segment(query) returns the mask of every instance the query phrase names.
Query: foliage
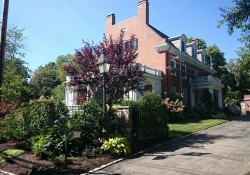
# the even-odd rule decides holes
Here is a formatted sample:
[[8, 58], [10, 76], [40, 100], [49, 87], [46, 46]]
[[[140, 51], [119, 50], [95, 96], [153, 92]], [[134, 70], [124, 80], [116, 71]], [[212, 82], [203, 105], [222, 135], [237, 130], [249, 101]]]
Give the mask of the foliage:
[[9, 25], [8, 28], [6, 40], [6, 45], [5, 58], [10, 59], [20, 59], [24, 57], [25, 55], [24, 51], [26, 50], [25, 41], [27, 37], [25, 36], [24, 35], [24, 29], [19, 29], [17, 26], [13, 25]]
[[208, 116], [212, 114], [217, 111], [215, 107], [215, 105], [212, 95], [209, 91], [208, 89], [204, 89], [203, 92], [202, 97], [201, 95], [201, 100], [204, 105], [205, 109], [205, 114], [202, 115], [206, 115]]
[[88, 157], [86, 158], [90, 158], [95, 157], [99, 155], [101, 151], [100, 147], [94, 147], [88, 146], [83, 150], [82, 155]]
[[170, 101], [170, 98], [168, 98], [164, 100], [164, 103], [167, 108], [168, 109], [170, 113], [178, 113], [183, 112], [183, 110], [185, 106], [184, 107], [183, 102], [178, 99], [175, 100], [177, 101]]
[[124, 100], [119, 104], [122, 106], [132, 106], [133, 107], [138, 106], [138, 103], [136, 101], [132, 100]]
[[10, 160], [10, 159], [19, 155], [25, 152], [23, 150], [15, 149], [8, 149], [2, 152], [0, 152], [0, 163], [4, 163], [6, 161]]
[[[206, 49], [207, 47], [205, 40], [201, 39], [197, 39], [199, 40], [199, 45], [198, 49]], [[189, 37], [188, 39], [187, 37], [187, 43], [191, 43], [194, 39], [193, 37]]]
[[212, 115], [212, 118], [215, 119], [225, 119], [227, 116], [223, 113], [221, 113], [217, 112], [216, 114]]
[[0, 132], [0, 138], [4, 140], [10, 140], [19, 141], [23, 139], [25, 135], [24, 125], [23, 120], [16, 118], [14, 117], [16, 116], [8, 116], [3, 120], [3, 124], [1, 125]]
[[169, 115], [169, 119], [170, 121], [174, 121], [181, 120], [183, 117], [184, 119], [183, 111], [185, 106], [183, 104], [183, 97], [182, 95], [178, 93], [174, 94], [169, 97], [168, 98], [166, 93], [163, 95], [166, 97], [163, 101], [164, 106], [166, 106], [168, 115]]
[[28, 101], [27, 97], [29, 97], [27, 92], [29, 87], [28, 82], [29, 74], [30, 70], [27, 68], [25, 64], [26, 64], [23, 60], [14, 58], [12, 59], [7, 59], [7, 57], [4, 61], [3, 81], [2, 87], [1, 88], [1, 92], [0, 97], [1, 95], [1, 101], [12, 101], [17, 103], [17, 104], [22, 102], [23, 101]]
[[64, 84], [60, 84], [62, 85], [57, 85], [52, 91], [52, 95], [56, 100], [61, 101], [65, 100], [65, 91], [64, 93], [65, 89]]
[[241, 100], [241, 93], [238, 91], [232, 91], [230, 88], [227, 92], [226, 96], [224, 100], [225, 106], [232, 105], [239, 105]]
[[28, 82], [29, 75], [30, 71], [27, 66], [25, 62], [21, 59], [25, 56], [24, 52], [25, 48], [24, 42], [26, 38], [23, 33], [24, 29], [18, 29], [18, 27], [12, 25], [8, 27], [6, 42], [6, 50], [4, 62], [3, 73], [3, 82], [2, 86], [0, 90], [0, 101], [3, 102], [15, 102], [18, 106], [21, 102], [26, 101], [28, 101], [29, 96], [27, 92], [29, 87]]
[[215, 76], [219, 78], [222, 76], [225, 71], [226, 71], [224, 67], [226, 64], [226, 59], [224, 57], [224, 53], [221, 52], [219, 48], [215, 45], [211, 45], [213, 46], [209, 46], [206, 51], [207, 51], [207, 56], [212, 60], [213, 68], [216, 72]]
[[67, 112], [68, 112], [64, 104], [53, 99], [45, 99], [36, 102], [27, 107], [26, 106], [23, 110], [23, 116], [25, 128], [26, 132], [27, 130], [27, 135], [35, 135], [43, 132], [47, 132], [48, 129], [53, 126], [54, 122], [58, 121], [59, 120], [63, 120], [67, 118], [68, 116]]
[[100, 105], [97, 101], [93, 100], [89, 101], [90, 102], [85, 103], [83, 107], [83, 111], [74, 114], [68, 123], [68, 127], [70, 131], [81, 131], [81, 136], [79, 140], [79, 147], [84, 147], [92, 145], [96, 145], [99, 143], [98, 139], [101, 138], [101, 129], [100, 125], [102, 121], [102, 109]]
[[47, 64], [43, 67], [41, 65], [34, 73], [31, 80], [31, 84], [35, 86], [39, 91], [39, 94], [37, 95], [41, 96], [42, 95], [46, 97], [50, 97], [52, 95], [52, 91], [54, 88], [62, 83], [59, 79], [57, 70], [56, 69], [56, 64], [53, 62], [51, 62]]
[[249, 8], [250, 10], [250, 2], [247, 0], [234, 0], [232, 1], [236, 4], [235, 5], [234, 7], [221, 7], [220, 10], [222, 14], [221, 15], [223, 19], [219, 21], [218, 27], [226, 23], [226, 24], [228, 28], [228, 33], [231, 35], [234, 31], [236, 29], [241, 29], [242, 37], [239, 39], [243, 42], [245, 42], [245, 45], [249, 50], [250, 46], [250, 23], [249, 19], [250, 13]]
[[128, 44], [124, 44], [123, 34], [119, 35], [118, 39], [108, 38], [104, 37], [103, 43], [96, 45], [90, 43], [85, 41], [83, 42], [84, 46], [80, 49], [76, 51], [76, 58], [69, 65], [65, 66], [65, 71], [69, 74], [71, 78], [70, 85], [82, 85], [89, 86], [92, 96], [94, 96], [97, 90], [103, 89], [103, 75], [100, 74], [98, 68], [98, 60], [103, 50], [105, 54], [104, 60], [110, 62], [110, 70], [107, 74], [106, 72], [104, 77], [106, 86], [105, 86], [107, 97], [107, 103], [111, 109], [113, 105], [127, 93], [132, 90], [137, 90], [139, 87], [143, 79], [142, 72], [140, 72], [135, 60], [136, 60], [137, 54], [138, 53], [134, 52], [132, 43], [134, 43], [136, 37], [132, 36], [127, 43]]
[[101, 147], [104, 151], [108, 151], [113, 155], [118, 155], [118, 156], [122, 155], [126, 156], [130, 154], [131, 152], [131, 148], [129, 143], [127, 139], [123, 137], [119, 136], [113, 138], [109, 138], [109, 140], [108, 141], [104, 141], [103, 145]]
[[190, 119], [192, 119], [199, 118], [198, 114], [194, 111], [194, 109], [188, 106], [185, 106], [183, 112], [184, 117]]
[[161, 106], [162, 106], [162, 100], [161, 95], [153, 92], [148, 92], [150, 91], [146, 92], [139, 98], [138, 103], [139, 108], [144, 109], [149, 109], [153, 110]]
[[13, 102], [9, 102], [7, 101], [5, 102], [0, 102], [0, 118], [7, 114], [8, 114], [14, 109], [14, 105]]

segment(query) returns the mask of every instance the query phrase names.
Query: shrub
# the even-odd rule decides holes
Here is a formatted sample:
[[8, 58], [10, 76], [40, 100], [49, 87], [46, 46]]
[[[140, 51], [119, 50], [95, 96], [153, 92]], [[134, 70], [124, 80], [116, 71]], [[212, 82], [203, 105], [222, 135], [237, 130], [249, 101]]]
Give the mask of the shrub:
[[31, 136], [43, 133], [43, 132], [46, 133], [49, 128], [53, 127], [54, 122], [64, 118], [68, 118], [68, 111], [65, 105], [61, 102], [55, 101], [57, 100], [52, 99], [46, 100], [47, 99], [40, 101], [34, 103], [27, 107], [23, 108], [24, 127], [27, 132], [27, 135]]
[[152, 92], [147, 92], [145, 93], [139, 98], [138, 103], [139, 108], [144, 109], [149, 109], [153, 110], [159, 107], [160, 106], [162, 106], [162, 99], [160, 95], [161, 94], [159, 94]]
[[4, 120], [2, 126], [1, 124], [0, 132], [0, 136], [1, 140], [8, 140], [21, 141], [25, 136], [25, 131], [23, 125], [24, 125], [23, 120], [15, 118], [14, 116], [7, 116]]
[[120, 105], [123, 106], [129, 106], [134, 107], [138, 106], [138, 103], [136, 101], [130, 100], [125, 100], [121, 102]]
[[114, 155], [118, 155], [118, 156], [122, 155], [126, 156], [130, 154], [131, 152], [131, 148], [129, 143], [127, 139], [123, 137], [119, 136], [111, 138], [110, 137], [108, 141], [104, 141], [103, 145], [100, 147], [105, 151], [109, 151], [110, 153], [110, 154]]
[[225, 119], [227, 116], [223, 113], [221, 113], [217, 112], [216, 114], [212, 115], [212, 118], [215, 119]]
[[14, 103], [10, 102], [0, 102], [0, 117], [6, 116], [5, 115], [10, 113], [14, 108]]
[[95, 157], [99, 155], [101, 151], [100, 147], [94, 147], [88, 146], [83, 150], [82, 155], [87, 157], [88, 158]]

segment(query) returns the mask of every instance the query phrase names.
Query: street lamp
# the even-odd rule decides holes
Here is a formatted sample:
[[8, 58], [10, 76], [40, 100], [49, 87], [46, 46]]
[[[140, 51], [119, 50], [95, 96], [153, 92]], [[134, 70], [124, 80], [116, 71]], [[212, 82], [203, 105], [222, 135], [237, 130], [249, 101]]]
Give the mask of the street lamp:
[[[101, 75], [102, 73], [103, 77], [103, 116], [102, 120], [105, 121], [104, 120], [106, 116], [106, 99], [105, 84], [105, 77], [107, 72], [108, 74], [110, 66], [109, 61], [108, 63], [105, 59], [105, 51], [103, 50], [101, 55], [100, 56], [98, 60], [98, 68]], [[106, 132], [104, 128], [104, 122], [102, 124], [103, 129], [102, 132], [104, 133]]]

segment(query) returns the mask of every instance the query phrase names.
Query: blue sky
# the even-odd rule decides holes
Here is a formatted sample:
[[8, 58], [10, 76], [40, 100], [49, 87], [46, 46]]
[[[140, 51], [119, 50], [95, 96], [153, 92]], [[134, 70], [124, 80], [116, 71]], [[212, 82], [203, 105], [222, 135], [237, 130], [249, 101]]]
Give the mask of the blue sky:
[[[25, 43], [27, 48], [25, 60], [29, 65], [30, 69], [34, 71], [40, 66], [56, 60], [57, 56], [67, 54], [74, 54], [75, 50], [82, 47], [82, 39], [87, 40], [93, 40], [97, 43], [102, 40], [103, 35], [105, 32], [105, 16], [111, 13], [116, 13], [116, 22], [122, 21], [137, 15], [137, 4], [138, 0], [51, 0], [10, 0], [9, 11], [9, 17], [8, 22], [17, 26], [25, 29], [24, 33], [27, 37]], [[228, 6], [233, 6], [232, 0], [149, 0], [150, 6], [150, 24], [170, 37], [183, 33], [186, 35], [204, 39], [208, 45], [216, 44], [225, 54], [227, 60], [238, 57], [235, 51], [241, 44], [237, 39], [240, 35], [237, 30], [231, 37], [226, 32], [226, 26], [216, 29], [217, 21], [221, 19], [219, 7]], [[2, 10], [2, 2], [0, 8]]]

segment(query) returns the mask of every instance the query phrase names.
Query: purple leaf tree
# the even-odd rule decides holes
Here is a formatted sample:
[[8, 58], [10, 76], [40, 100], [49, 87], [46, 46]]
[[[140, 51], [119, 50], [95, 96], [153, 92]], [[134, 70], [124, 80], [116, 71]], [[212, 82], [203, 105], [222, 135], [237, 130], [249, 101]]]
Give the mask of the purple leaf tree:
[[[132, 90], [140, 90], [139, 88], [141, 84], [144, 79], [143, 74], [140, 70], [139, 66], [136, 63], [136, 59], [138, 55], [137, 51], [137, 40], [133, 34], [129, 40], [125, 40], [122, 32], [117, 39], [113, 39], [110, 35], [108, 39], [105, 35], [102, 43], [96, 45], [85, 41], [83, 41], [84, 46], [80, 49], [76, 51], [76, 58], [69, 64], [65, 66], [65, 70], [71, 78], [70, 85], [74, 86], [83, 87], [88, 87], [88, 95], [94, 98], [97, 91], [99, 90], [101, 91], [103, 87], [103, 74], [99, 74], [98, 63], [98, 59], [104, 50], [104, 60], [110, 63], [110, 68], [109, 72], [105, 76], [105, 88], [107, 96], [107, 103], [110, 109], [119, 99], [123, 98], [124, 94]], [[79, 97], [82, 101], [86, 100], [86, 94], [80, 93]]]

